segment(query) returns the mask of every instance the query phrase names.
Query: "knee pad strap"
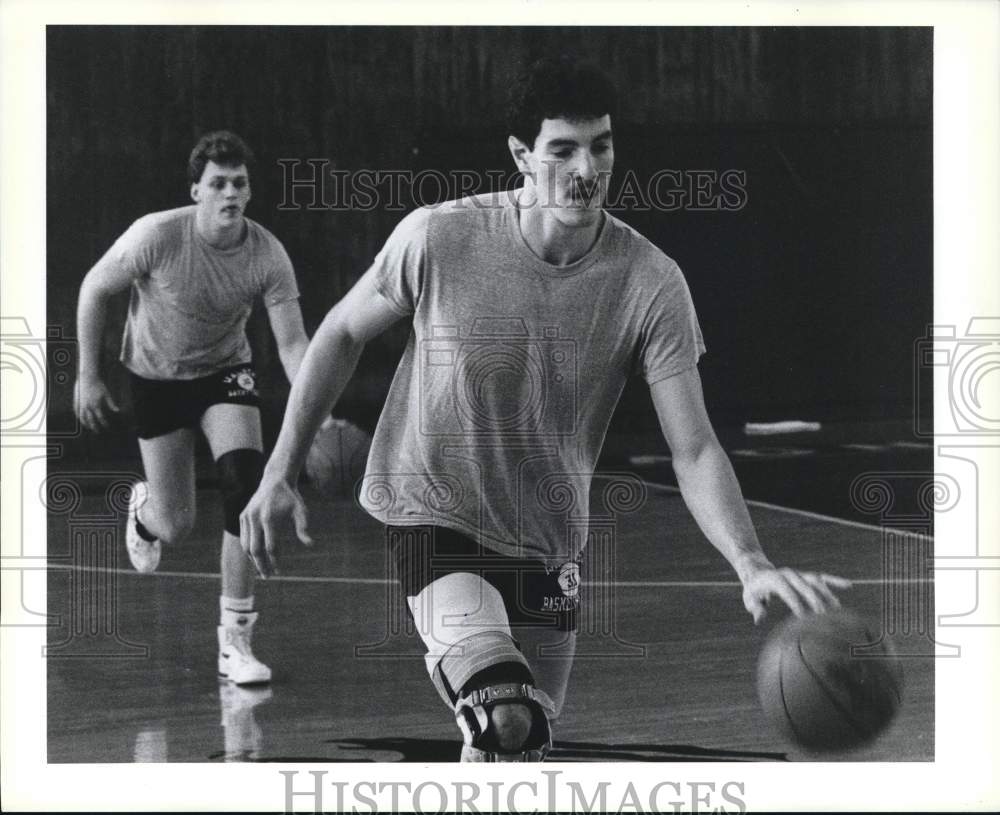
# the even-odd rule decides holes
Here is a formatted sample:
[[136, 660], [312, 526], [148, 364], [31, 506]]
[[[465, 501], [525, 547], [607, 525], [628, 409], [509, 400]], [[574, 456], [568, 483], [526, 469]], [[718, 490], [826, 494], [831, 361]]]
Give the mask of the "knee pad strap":
[[224, 510], [225, 530], [235, 536], [239, 535], [239, 516], [256, 490], [261, 478], [264, 466], [264, 457], [262, 452], [252, 449], [236, 449], [221, 455], [217, 463]]
[[449, 706], [454, 707], [463, 688], [475, 675], [492, 666], [509, 663], [522, 665], [529, 676], [527, 661], [510, 635], [502, 631], [489, 630], [476, 633], [459, 640], [450, 646], [441, 657], [432, 675], [436, 688]]

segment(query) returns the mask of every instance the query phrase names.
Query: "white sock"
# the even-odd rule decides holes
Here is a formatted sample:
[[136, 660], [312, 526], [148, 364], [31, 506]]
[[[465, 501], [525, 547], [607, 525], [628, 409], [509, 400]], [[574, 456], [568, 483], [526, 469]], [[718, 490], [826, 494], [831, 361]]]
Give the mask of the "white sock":
[[239, 627], [247, 624], [248, 620], [246, 615], [254, 611], [254, 595], [244, 598], [233, 598], [222, 595], [220, 599], [220, 624], [224, 627]]

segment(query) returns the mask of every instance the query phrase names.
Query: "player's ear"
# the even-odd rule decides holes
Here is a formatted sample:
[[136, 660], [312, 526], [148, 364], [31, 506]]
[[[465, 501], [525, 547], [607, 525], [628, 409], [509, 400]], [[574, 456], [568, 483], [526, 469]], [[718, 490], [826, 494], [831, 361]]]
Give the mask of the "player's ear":
[[514, 135], [508, 136], [508, 147], [517, 168], [523, 173], [530, 173], [530, 168], [527, 161], [527, 156], [531, 151], [527, 145]]
[[199, 203], [200, 195], [199, 188], [197, 183], [192, 183], [191, 185], [190, 192], [191, 198], [195, 203]]

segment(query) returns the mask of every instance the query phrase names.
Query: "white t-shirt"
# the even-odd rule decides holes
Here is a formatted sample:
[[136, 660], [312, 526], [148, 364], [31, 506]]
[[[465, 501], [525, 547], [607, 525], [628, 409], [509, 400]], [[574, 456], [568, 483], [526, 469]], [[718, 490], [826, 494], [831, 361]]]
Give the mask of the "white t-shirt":
[[251, 350], [244, 330], [255, 298], [261, 295], [267, 307], [299, 297], [291, 261], [280, 242], [269, 231], [248, 218], [245, 240], [239, 245], [222, 251], [206, 242], [195, 230], [195, 205], [151, 214], [136, 220], [103, 257], [99, 263], [116, 263], [128, 271], [133, 281], [120, 358], [124, 365], [136, 375], [151, 379], [194, 379], [230, 366], [251, 362]]
[[412, 331], [376, 429], [361, 493], [362, 506], [384, 523], [402, 525], [436, 524], [460, 531], [503, 555], [535, 558], [554, 566], [576, 557], [586, 542], [590, 482], [610, 419], [629, 374], [640, 373], [650, 384], [694, 367], [705, 348], [686, 282], [676, 264], [635, 230], [608, 214], [593, 249], [568, 267], [544, 263], [527, 247], [519, 228], [516, 204], [503, 194], [472, 197], [410, 213], [397, 227], [374, 262], [377, 289], [395, 311], [412, 317]]

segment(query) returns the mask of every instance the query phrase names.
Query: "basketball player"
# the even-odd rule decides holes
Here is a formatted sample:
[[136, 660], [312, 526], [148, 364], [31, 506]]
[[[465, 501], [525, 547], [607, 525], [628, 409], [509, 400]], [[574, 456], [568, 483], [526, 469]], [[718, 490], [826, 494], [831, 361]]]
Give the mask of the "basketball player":
[[241, 517], [242, 540], [263, 575], [272, 574], [280, 524], [293, 517], [300, 537], [307, 541], [305, 508], [294, 487], [311, 439], [348, 380], [367, 341], [400, 319], [412, 320], [412, 332], [377, 426], [360, 502], [386, 525], [408, 604], [427, 649], [427, 670], [464, 734], [463, 761], [542, 761], [551, 743], [550, 723], [562, 707], [573, 652], [579, 564], [586, 535], [568, 529], [566, 506], [586, 517], [589, 485], [612, 413], [629, 374], [639, 373], [647, 380], [685, 501], [706, 536], [729, 561], [742, 582], [745, 607], [759, 621], [770, 598], [780, 597], [797, 615], [839, 605], [831, 588], [849, 585], [840, 578], [774, 567], [762, 551], [732, 469], [707, 419], [697, 364], [705, 348], [688, 289], [678, 266], [650, 242], [602, 209], [614, 161], [615, 90], [601, 73], [565, 57], [537, 62], [518, 84], [508, 123], [508, 147], [525, 183], [515, 196], [478, 196], [412, 212], [399, 224], [365, 275], [329, 313], [313, 340], [291, 394], [281, 433], [258, 490]]
[[129, 559], [140, 573], [157, 569], [163, 543], [176, 544], [190, 534], [195, 522], [195, 441], [198, 430], [205, 436], [217, 466], [226, 518], [222, 541], [218, 673], [236, 684], [270, 682], [271, 670], [254, 656], [250, 643], [257, 616], [254, 601], [254, 570], [239, 543], [239, 514], [257, 486], [264, 463], [257, 383], [245, 326], [255, 298], [262, 296], [286, 375], [292, 381], [307, 347], [292, 264], [281, 243], [266, 229], [243, 215], [251, 196], [249, 170], [254, 156], [240, 136], [221, 130], [204, 135], [192, 151], [187, 169], [192, 205], [144, 216], [135, 222], [84, 277], [77, 311], [80, 354], [76, 409], [81, 423], [94, 433], [106, 429], [118, 408], [101, 376], [100, 349], [111, 297], [130, 289], [130, 300], [120, 357], [128, 372], [146, 481], [133, 486], [126, 535]]

